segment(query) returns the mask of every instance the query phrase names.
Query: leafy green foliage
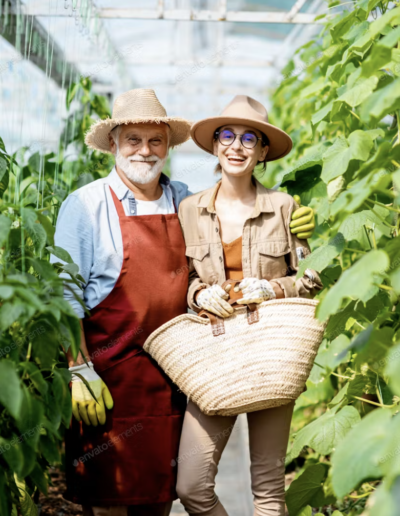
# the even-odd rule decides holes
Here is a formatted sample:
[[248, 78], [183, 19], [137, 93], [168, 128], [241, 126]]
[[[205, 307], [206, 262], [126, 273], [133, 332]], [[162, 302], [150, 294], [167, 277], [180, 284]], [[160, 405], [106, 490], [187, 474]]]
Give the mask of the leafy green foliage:
[[[396, 514], [398, 510], [398, 490], [400, 472], [398, 452], [400, 448], [398, 415], [392, 415], [398, 410], [400, 398], [400, 236], [400, 8], [398, 4], [375, 0], [357, 0], [351, 3], [331, 1], [321, 33], [298, 50], [284, 71], [285, 77], [273, 93], [271, 122], [287, 131], [294, 141], [293, 150], [286, 158], [272, 164], [266, 186], [279, 185], [292, 195], [299, 194], [303, 203], [315, 209], [317, 228], [310, 243], [313, 251], [300, 265], [298, 277], [309, 267], [319, 272], [324, 288], [319, 294], [318, 318], [328, 321], [324, 340], [317, 356], [305, 391], [296, 402], [293, 420], [293, 432], [286, 460], [287, 467], [295, 468], [297, 476], [287, 492], [287, 501], [290, 514], [310, 514], [311, 507], [325, 515], [338, 514], [370, 516]], [[316, 497], [314, 492], [322, 486], [324, 496]]]
[[[32, 497], [40, 491], [47, 493], [48, 481], [47, 466], [61, 464], [61, 447], [65, 429], [69, 427], [72, 410], [69, 385], [70, 375], [64, 352], [68, 350], [76, 357], [80, 347], [80, 323], [69, 303], [63, 299], [64, 288], [72, 284], [83, 285], [79, 270], [65, 250], [54, 246], [54, 227], [60, 205], [70, 191], [109, 172], [112, 158], [89, 152], [84, 143], [84, 134], [92, 120], [91, 115], [108, 116], [107, 100], [92, 93], [89, 79], [82, 79], [79, 83], [72, 85], [67, 94], [67, 107], [77, 104], [78, 110], [69, 116], [62, 136], [58, 155], [34, 153], [26, 159], [27, 147], [10, 156], [0, 137], [0, 391], [0, 516], [18, 515], [36, 516], [38, 511]], [[72, 146], [79, 154], [72, 160], [66, 159]], [[50, 264], [49, 259], [51, 253], [60, 259], [60, 263]]]

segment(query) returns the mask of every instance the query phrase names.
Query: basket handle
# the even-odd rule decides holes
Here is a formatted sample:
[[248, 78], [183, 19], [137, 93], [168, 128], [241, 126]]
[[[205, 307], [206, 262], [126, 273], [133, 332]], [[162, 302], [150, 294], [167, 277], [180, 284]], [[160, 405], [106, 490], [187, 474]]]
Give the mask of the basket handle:
[[[205, 310], [201, 310], [198, 314], [198, 316], [209, 319], [211, 323], [211, 327], [213, 336], [217, 336], [225, 334], [225, 330], [224, 319], [209, 312]], [[251, 304], [247, 305], [247, 320], [249, 325], [255, 323], [259, 321], [259, 317], [258, 306], [255, 302]], [[235, 308], [245, 306], [237, 303], [237, 299], [241, 299], [242, 295], [241, 293], [228, 300], [228, 303]], [[233, 292], [234, 285], [238, 284], [242, 280], [227, 280], [221, 285], [224, 290], [226, 286], [230, 284], [232, 285], [231, 289]]]

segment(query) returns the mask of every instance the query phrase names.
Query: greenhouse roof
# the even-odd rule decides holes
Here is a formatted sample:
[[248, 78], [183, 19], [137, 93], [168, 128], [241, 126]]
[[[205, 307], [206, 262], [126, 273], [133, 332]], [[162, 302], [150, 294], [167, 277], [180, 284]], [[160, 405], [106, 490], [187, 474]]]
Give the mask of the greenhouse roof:
[[209, 0], [66, 0], [1, 0], [3, 24], [15, 25], [15, 33], [2, 30], [0, 72], [2, 112], [11, 116], [2, 117], [0, 130], [12, 148], [34, 141], [56, 142], [65, 114], [65, 88], [80, 75], [91, 77], [96, 92], [107, 95], [111, 103], [117, 94], [135, 87], [153, 88], [170, 115], [183, 116], [192, 120], [218, 113], [235, 94], [247, 94], [268, 105], [268, 90], [280, 80], [280, 71], [297, 48], [321, 30], [315, 15], [326, 11], [325, 0], [222, 0], [213, 2]]

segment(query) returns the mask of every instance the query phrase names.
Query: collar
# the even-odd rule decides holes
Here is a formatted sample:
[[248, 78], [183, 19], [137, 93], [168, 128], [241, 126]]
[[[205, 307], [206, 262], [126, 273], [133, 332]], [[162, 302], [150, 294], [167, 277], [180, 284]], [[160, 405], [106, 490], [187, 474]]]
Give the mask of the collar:
[[[112, 188], [120, 201], [121, 200], [124, 199], [130, 192], [134, 198], [133, 192], [125, 184], [120, 177], [117, 172], [115, 166], [114, 166], [110, 173], [108, 177], [109, 184]], [[171, 181], [168, 176], [163, 173], [162, 172], [159, 181], [162, 186], [169, 186]]]
[[[262, 213], [272, 213], [275, 211], [272, 204], [269, 191], [257, 179], [253, 178], [256, 186], [256, 203], [252, 214], [249, 218], [256, 218]], [[216, 213], [215, 206], [215, 199], [221, 184], [221, 179], [215, 186], [215, 187], [208, 190], [202, 195], [200, 196], [197, 207], [206, 209], [210, 213]]]

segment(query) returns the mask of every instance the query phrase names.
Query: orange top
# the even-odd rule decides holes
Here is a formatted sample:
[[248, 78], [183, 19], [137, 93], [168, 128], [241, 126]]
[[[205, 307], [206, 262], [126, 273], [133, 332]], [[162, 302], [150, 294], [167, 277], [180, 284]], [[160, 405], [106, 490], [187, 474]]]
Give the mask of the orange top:
[[239, 280], [243, 279], [242, 254], [242, 237], [239, 238], [228, 244], [222, 242], [224, 253], [224, 263], [226, 275], [226, 279], [230, 279]]

